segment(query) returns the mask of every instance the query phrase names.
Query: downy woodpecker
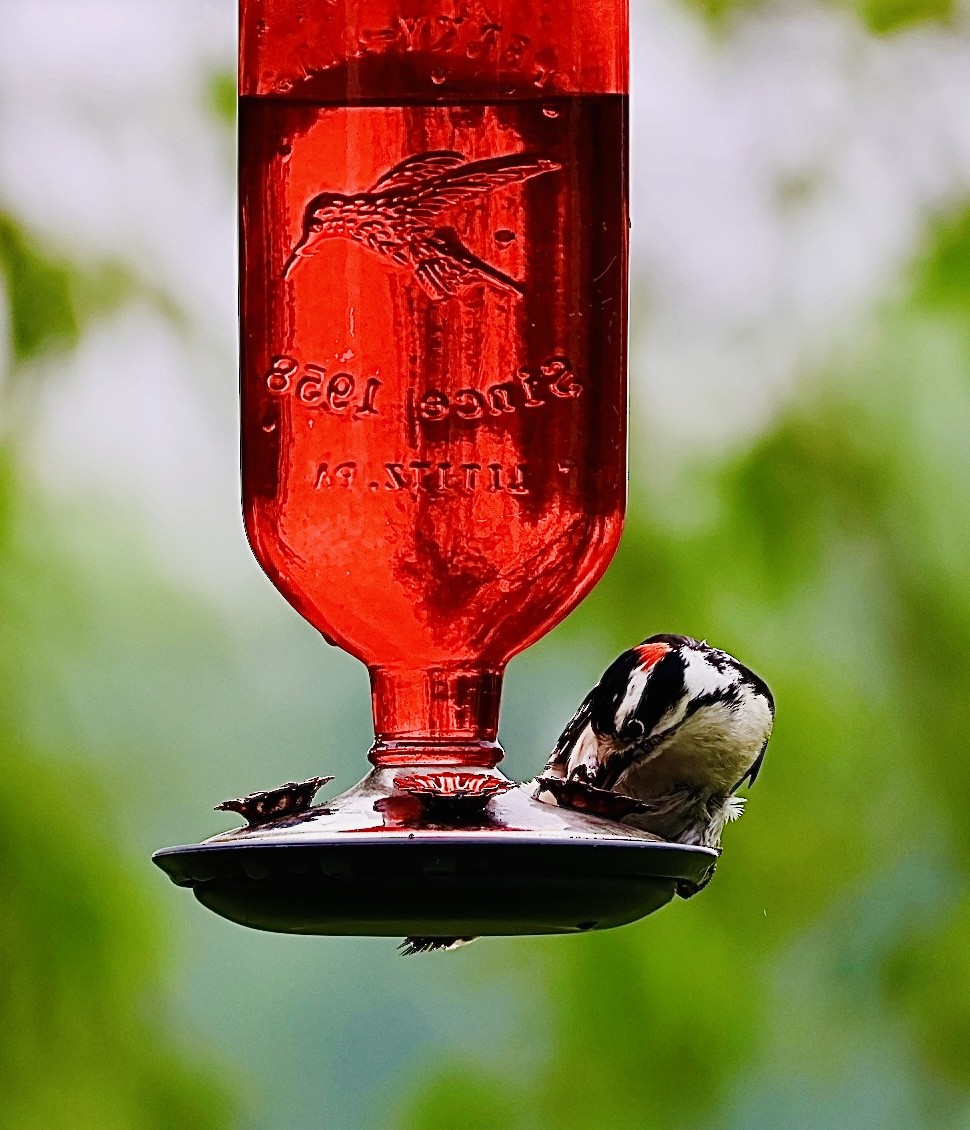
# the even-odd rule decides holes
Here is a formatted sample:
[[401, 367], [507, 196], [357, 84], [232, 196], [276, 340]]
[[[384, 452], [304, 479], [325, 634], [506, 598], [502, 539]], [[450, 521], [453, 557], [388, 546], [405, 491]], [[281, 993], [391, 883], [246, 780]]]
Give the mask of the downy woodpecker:
[[[654, 833], [667, 841], [719, 849], [724, 824], [741, 816], [745, 801], [735, 793], [743, 783], [753, 784], [761, 768], [774, 717], [774, 700], [765, 682], [728, 653], [685, 635], [659, 634], [625, 652], [612, 663], [569, 721], [535, 786], [535, 799], [562, 807], [580, 807]], [[408, 938], [400, 947], [405, 954], [455, 949], [473, 938]], [[700, 884], [680, 883], [677, 889], [681, 897], [690, 897], [710, 880], [714, 868]]]
[[[761, 768], [773, 722], [774, 700], [765, 682], [728, 653], [688, 636], [654, 635], [613, 662], [567, 724], [547, 764], [543, 775], [634, 798], [648, 807], [622, 816], [620, 821], [652, 832], [669, 841], [718, 848], [724, 824], [741, 815], [745, 802], [734, 794], [743, 783], [753, 784]], [[539, 778], [538, 799], [558, 803]]]

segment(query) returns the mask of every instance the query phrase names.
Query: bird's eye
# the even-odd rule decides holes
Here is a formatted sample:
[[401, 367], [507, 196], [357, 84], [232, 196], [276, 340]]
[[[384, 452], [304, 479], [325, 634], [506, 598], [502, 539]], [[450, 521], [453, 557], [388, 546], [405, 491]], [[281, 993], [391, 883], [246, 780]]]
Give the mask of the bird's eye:
[[318, 232], [322, 230], [324, 225], [321, 219], [314, 217], [309, 221], [309, 229], [314, 232]]
[[625, 741], [636, 741], [643, 737], [645, 733], [645, 728], [642, 722], [638, 719], [634, 718], [625, 723], [621, 732], [621, 738]]

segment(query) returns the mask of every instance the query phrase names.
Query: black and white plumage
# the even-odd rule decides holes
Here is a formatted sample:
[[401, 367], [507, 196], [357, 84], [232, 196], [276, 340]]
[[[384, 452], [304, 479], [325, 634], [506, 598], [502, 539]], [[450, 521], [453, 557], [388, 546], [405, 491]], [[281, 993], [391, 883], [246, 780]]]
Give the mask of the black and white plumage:
[[433, 937], [411, 936], [403, 940], [398, 947], [399, 952], [404, 956], [410, 956], [422, 953], [456, 950], [477, 939], [473, 937]]
[[[651, 832], [670, 842], [719, 848], [724, 825], [742, 815], [744, 800], [735, 794], [744, 783], [753, 784], [761, 769], [774, 720], [774, 700], [766, 682], [728, 653], [687, 636], [664, 634], [651, 637], [616, 658], [564, 728], [542, 776], [536, 779], [535, 799], [567, 808], [578, 789], [584, 808]], [[411, 938], [400, 946], [404, 954], [456, 949], [473, 938]], [[690, 897], [705, 886], [714, 869], [699, 883], [680, 882], [677, 889], [681, 897]], [[569, 787], [555, 787], [557, 779]]]
[[[743, 783], [753, 784], [760, 770], [773, 723], [774, 703], [770, 690], [761, 678], [726, 652], [690, 637], [664, 634], [651, 637], [614, 660], [566, 726], [545, 768], [545, 775], [632, 797], [650, 806], [623, 817], [622, 822], [648, 830], [672, 842], [719, 848], [723, 825], [742, 814], [744, 801], [735, 794]], [[548, 791], [539, 789], [537, 798], [555, 803]]]

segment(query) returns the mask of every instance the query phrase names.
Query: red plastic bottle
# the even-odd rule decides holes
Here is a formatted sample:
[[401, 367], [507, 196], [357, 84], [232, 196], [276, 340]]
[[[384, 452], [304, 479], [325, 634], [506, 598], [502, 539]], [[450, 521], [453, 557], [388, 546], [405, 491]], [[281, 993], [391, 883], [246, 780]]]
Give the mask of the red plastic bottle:
[[240, 141], [243, 497], [247, 531], [257, 559], [289, 602], [330, 640], [368, 664], [373, 690], [376, 764], [494, 765], [501, 680], [507, 660], [559, 622], [592, 588], [610, 561], [621, 533], [626, 480], [627, 190], [627, 20], [624, 0], [500, 1], [488, 6], [454, 0], [241, 0]]

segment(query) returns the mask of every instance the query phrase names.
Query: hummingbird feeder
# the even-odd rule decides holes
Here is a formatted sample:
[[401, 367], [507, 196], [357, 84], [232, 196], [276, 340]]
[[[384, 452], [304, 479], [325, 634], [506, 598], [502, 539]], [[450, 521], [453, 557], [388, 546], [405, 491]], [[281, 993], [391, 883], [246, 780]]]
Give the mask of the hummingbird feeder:
[[200, 843], [158, 851], [156, 863], [214, 912], [251, 927], [292, 933], [450, 936], [573, 932], [622, 925], [662, 907], [681, 881], [700, 881], [717, 853], [660, 840], [597, 811], [554, 807], [502, 776], [497, 732], [502, 675], [510, 658], [549, 631], [590, 592], [614, 554], [621, 532], [626, 490], [628, 48], [626, 0], [241, 0], [239, 134], [243, 505], [249, 542], [260, 564], [290, 604], [328, 639], [368, 665], [375, 732], [370, 773], [350, 790], [314, 806], [321, 777], [225, 803], [248, 823]]

